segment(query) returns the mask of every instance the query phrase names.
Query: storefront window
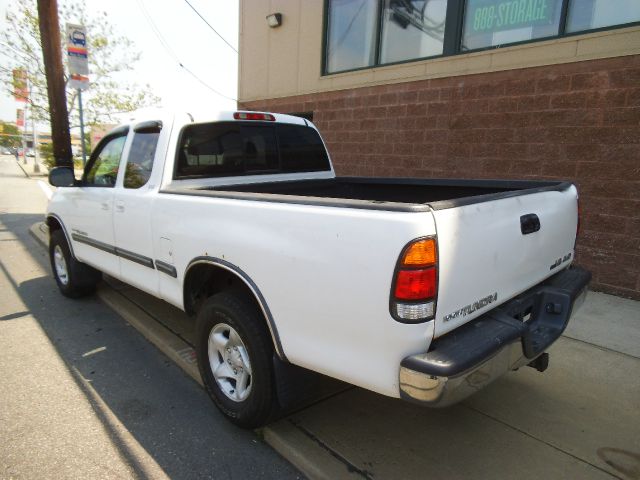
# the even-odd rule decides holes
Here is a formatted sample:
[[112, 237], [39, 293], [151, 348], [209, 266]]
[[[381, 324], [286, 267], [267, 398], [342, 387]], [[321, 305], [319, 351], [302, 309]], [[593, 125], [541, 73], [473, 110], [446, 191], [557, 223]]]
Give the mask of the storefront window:
[[325, 0], [326, 15], [325, 50], [323, 75], [438, 56], [448, 56], [481, 49], [505, 46], [516, 43], [557, 37], [572, 33], [640, 22], [640, 0]]
[[375, 61], [375, 46], [378, 12], [378, 0], [330, 0], [329, 5], [329, 25], [326, 58], [327, 71], [331, 73], [374, 65]]
[[562, 0], [468, 0], [465, 14], [462, 47], [463, 51], [502, 45], [558, 35], [561, 14]]
[[389, 63], [438, 55], [443, 54], [443, 48], [447, 0], [385, 0], [382, 16], [383, 22], [382, 31], [381, 54], [380, 63]]
[[640, 21], [640, 0], [570, 0], [566, 32], [574, 32], [599, 28]]

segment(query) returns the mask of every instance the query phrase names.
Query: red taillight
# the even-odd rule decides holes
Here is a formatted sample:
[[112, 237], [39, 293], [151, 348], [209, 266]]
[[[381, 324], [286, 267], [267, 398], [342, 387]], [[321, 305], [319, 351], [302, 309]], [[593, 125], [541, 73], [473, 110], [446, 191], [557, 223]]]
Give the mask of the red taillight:
[[401, 270], [397, 273], [395, 290], [394, 294], [396, 299], [412, 301], [421, 300], [426, 300], [435, 297], [437, 289], [436, 278], [436, 271], [434, 267], [428, 269], [406, 270]]
[[235, 112], [233, 115], [234, 119], [239, 120], [247, 120], [268, 121], [275, 121], [275, 117], [273, 115], [266, 113], [244, 112]]
[[393, 285], [390, 296], [390, 313], [395, 320], [405, 323], [418, 323], [427, 321], [434, 318], [438, 285], [438, 260], [437, 243], [435, 237], [427, 237], [412, 241], [401, 252], [394, 274]]

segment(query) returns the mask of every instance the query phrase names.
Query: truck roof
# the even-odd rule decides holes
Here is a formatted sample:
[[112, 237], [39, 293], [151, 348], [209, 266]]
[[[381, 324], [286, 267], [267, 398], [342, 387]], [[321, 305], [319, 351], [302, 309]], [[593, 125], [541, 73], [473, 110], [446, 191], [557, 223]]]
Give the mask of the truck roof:
[[279, 113], [244, 110], [228, 110], [212, 111], [211, 114], [195, 116], [185, 111], [180, 112], [159, 108], [147, 108], [132, 112], [127, 120], [121, 123], [111, 131], [127, 126], [132, 127], [142, 122], [158, 120], [164, 123], [172, 123], [175, 127], [180, 128], [186, 124], [197, 123], [202, 123], [222, 121], [244, 121], [244, 118], [234, 118], [241, 114], [259, 114], [272, 117], [274, 120], [261, 120], [251, 119], [251, 121], [261, 122], [267, 122], [284, 123], [308, 126], [317, 130], [314, 124], [301, 117]]

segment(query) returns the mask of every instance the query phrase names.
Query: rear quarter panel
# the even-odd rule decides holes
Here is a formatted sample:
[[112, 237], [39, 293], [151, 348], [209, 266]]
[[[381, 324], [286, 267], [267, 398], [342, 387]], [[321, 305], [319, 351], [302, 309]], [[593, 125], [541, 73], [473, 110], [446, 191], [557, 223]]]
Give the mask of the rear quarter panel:
[[207, 256], [220, 258], [241, 268], [255, 283], [264, 297], [273, 316], [286, 357], [291, 363], [391, 396], [398, 396], [398, 374], [400, 361], [407, 355], [426, 351], [433, 335], [433, 322], [411, 325], [395, 322], [389, 312], [389, 295], [394, 268], [402, 248], [413, 238], [436, 233], [431, 212], [411, 213], [210, 198], [160, 193], [156, 202], [153, 222], [156, 240], [163, 236], [173, 243], [173, 259], [178, 272], [178, 279], [163, 276], [163, 295], [174, 304], [182, 305], [182, 283], [185, 270], [194, 257]]

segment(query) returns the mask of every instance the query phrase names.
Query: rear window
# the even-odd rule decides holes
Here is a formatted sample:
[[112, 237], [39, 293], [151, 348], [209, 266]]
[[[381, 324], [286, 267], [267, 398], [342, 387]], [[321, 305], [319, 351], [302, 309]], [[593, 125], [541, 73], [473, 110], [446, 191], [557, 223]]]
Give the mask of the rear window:
[[324, 171], [330, 170], [330, 164], [323, 144], [316, 130], [310, 127], [285, 124], [259, 124], [243, 122], [217, 122], [185, 126], [183, 130], [178, 148], [175, 178], [236, 176], [266, 173], [281, 173]]

